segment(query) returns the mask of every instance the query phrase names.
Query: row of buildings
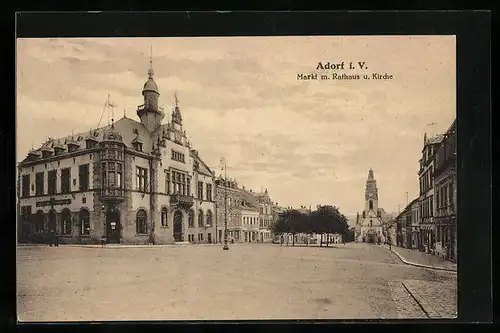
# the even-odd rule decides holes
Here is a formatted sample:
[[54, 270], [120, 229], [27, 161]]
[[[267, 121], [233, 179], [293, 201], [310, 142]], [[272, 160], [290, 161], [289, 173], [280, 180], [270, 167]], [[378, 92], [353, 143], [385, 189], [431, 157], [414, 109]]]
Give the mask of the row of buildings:
[[457, 204], [456, 145], [456, 119], [445, 133], [429, 138], [425, 134], [419, 173], [419, 196], [410, 202], [395, 219], [391, 231], [393, 235], [393, 244], [402, 247], [423, 251], [456, 262], [457, 254], [456, 214]]
[[193, 147], [184, 130], [181, 112], [176, 98], [170, 121], [164, 123], [165, 111], [159, 104], [159, 90], [154, 78], [151, 60], [147, 78], [142, 90], [143, 103], [136, 108], [139, 121], [124, 116], [116, 122], [112, 120], [109, 125], [57, 139], [49, 139], [36, 149], [32, 149], [18, 165], [18, 237], [20, 242], [42, 240], [52, 231], [59, 233], [61, 243], [96, 243], [104, 236], [111, 243], [145, 244], [153, 241], [158, 244], [171, 244], [177, 242], [209, 243], [220, 242], [224, 239], [224, 223], [227, 219], [230, 240], [237, 242], [262, 242], [271, 241], [270, 225], [280, 209], [270, 199], [267, 189], [260, 193], [240, 187], [235, 181], [217, 177]]

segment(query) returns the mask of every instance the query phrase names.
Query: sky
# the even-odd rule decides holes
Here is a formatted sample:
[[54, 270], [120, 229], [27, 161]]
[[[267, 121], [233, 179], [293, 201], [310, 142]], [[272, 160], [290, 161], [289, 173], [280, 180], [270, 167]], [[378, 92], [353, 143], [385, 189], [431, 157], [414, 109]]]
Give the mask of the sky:
[[[433, 134], [445, 132], [456, 117], [456, 65], [454, 36], [288, 36], [284, 37], [238, 37], [39, 39], [17, 39], [17, 161], [21, 161], [32, 147], [37, 148], [49, 137], [56, 138], [97, 128], [108, 93], [115, 104], [114, 119], [124, 116], [138, 120], [135, 108], [143, 103], [141, 91], [147, 76], [151, 48], [155, 79], [160, 89], [160, 103], [169, 112], [163, 122], [169, 122], [176, 92], [183, 119], [184, 129], [202, 158], [218, 174], [220, 157], [226, 158], [228, 175], [255, 192], [267, 188], [272, 200], [280, 205], [296, 207], [329, 204], [337, 206], [344, 215], [354, 215], [364, 209], [364, 191], [369, 168], [373, 169], [379, 192], [379, 206], [390, 212], [396, 212], [405, 205], [418, 195], [418, 172], [424, 133]], [[393, 74], [392, 80], [297, 80], [298, 73], [341, 74]], [[318, 63], [345, 63], [344, 70], [316, 70]], [[350, 63], [365, 62], [366, 69], [347, 70]], [[100, 125], [106, 125], [111, 114], [105, 114]]]

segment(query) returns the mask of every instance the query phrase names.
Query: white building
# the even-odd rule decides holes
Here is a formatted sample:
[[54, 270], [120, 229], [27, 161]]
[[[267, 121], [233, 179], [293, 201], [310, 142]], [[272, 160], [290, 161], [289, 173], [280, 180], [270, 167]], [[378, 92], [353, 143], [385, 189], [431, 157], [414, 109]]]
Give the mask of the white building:
[[136, 108], [139, 121], [125, 117], [107, 126], [57, 139], [49, 139], [37, 149], [30, 151], [28, 155], [18, 166], [20, 199], [20, 241], [41, 240], [50, 231], [58, 231], [62, 243], [96, 243], [103, 236], [107, 237], [108, 242], [145, 244], [153, 240], [157, 243], [191, 242], [212, 242], [215, 235], [214, 175], [191, 145], [184, 130], [181, 113], [176, 99], [170, 122], [164, 123], [164, 109], [159, 106], [159, 92], [151, 65], [142, 92], [144, 103]]

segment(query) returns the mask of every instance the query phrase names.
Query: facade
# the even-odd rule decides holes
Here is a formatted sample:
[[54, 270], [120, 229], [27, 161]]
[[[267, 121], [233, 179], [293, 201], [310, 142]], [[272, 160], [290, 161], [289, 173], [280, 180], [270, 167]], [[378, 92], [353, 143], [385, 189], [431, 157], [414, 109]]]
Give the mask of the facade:
[[[246, 190], [244, 186], [240, 188], [236, 180], [231, 179], [225, 180], [221, 177], [216, 180], [217, 202], [217, 227], [218, 241], [221, 242], [224, 240], [224, 226], [226, 215], [227, 217], [228, 241], [233, 243], [246, 242], [260, 242], [260, 214], [259, 210], [261, 204], [256, 193], [251, 190]], [[224, 199], [227, 195], [227, 208], [224, 204]]]
[[197, 242], [212, 242], [215, 234], [214, 174], [193, 148], [183, 128], [181, 112], [176, 98], [170, 122], [162, 124], [165, 114], [163, 108], [159, 106], [159, 93], [151, 65], [143, 89], [143, 104], [137, 107], [138, 121], [125, 117], [107, 126], [59, 139], [48, 139], [40, 148], [31, 151], [18, 167], [20, 194], [20, 241], [40, 240], [50, 231], [59, 232], [61, 243], [96, 243], [104, 235], [110, 243], [142, 244], [152, 242], [163, 244], [188, 241]]
[[369, 171], [365, 189], [365, 207], [361, 215], [357, 214], [356, 230], [355, 237], [356, 242], [365, 242], [374, 243], [385, 242], [384, 230], [383, 229], [382, 211], [378, 206], [378, 190], [375, 178], [374, 177], [372, 168]]
[[422, 152], [422, 157], [420, 161], [419, 180], [420, 195], [419, 199], [420, 221], [421, 245], [423, 250], [429, 253], [434, 253], [435, 249], [436, 233], [435, 223], [434, 219], [435, 211], [434, 180], [435, 155], [438, 148], [442, 141], [443, 137], [441, 134], [431, 138], [427, 138], [424, 134], [424, 146]]
[[270, 228], [270, 226], [273, 221], [273, 204], [266, 188], [265, 192], [256, 194], [256, 196], [259, 201], [260, 208], [259, 227], [259, 242], [271, 242], [272, 238]]
[[[226, 180], [220, 177], [215, 180], [216, 187], [217, 217], [217, 241], [221, 244], [224, 240], [224, 234], [226, 219], [227, 218], [228, 241], [241, 241], [242, 223], [242, 216], [241, 211], [242, 199], [240, 190], [236, 181], [230, 179]], [[227, 203], [225, 207], [225, 198]]]
[[411, 210], [411, 248], [414, 249], [420, 249], [420, 231], [419, 208], [419, 198], [415, 198], [409, 205], [409, 209]]
[[455, 120], [445, 134], [436, 154], [435, 169], [435, 179], [436, 213], [435, 217], [436, 231], [436, 255], [449, 260], [456, 261], [457, 256], [456, 228], [456, 177], [456, 122]]
[[242, 242], [259, 242], [259, 223], [260, 219], [259, 214], [259, 208], [250, 206], [248, 205], [241, 208], [242, 214]]

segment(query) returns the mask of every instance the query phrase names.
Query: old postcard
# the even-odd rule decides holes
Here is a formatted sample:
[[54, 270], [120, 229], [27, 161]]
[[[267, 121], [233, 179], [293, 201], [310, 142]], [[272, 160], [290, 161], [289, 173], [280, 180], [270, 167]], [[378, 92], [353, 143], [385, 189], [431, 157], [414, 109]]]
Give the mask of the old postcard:
[[348, 319], [416, 319], [457, 317], [457, 294], [456, 57], [456, 36], [400, 36], [185, 37], [181, 38], [33, 38], [17, 40], [16, 74], [17, 102], [17, 309], [20, 322], [67, 321]]

